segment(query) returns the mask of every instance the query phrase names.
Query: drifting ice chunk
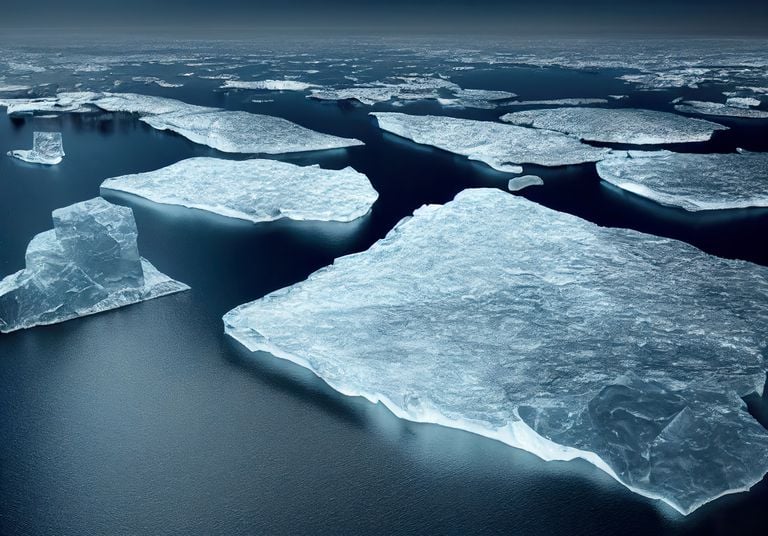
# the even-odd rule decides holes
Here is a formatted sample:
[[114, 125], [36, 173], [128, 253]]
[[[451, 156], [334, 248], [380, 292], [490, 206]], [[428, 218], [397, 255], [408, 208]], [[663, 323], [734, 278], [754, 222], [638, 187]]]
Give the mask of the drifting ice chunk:
[[277, 219], [350, 221], [366, 215], [378, 196], [365, 175], [350, 168], [339, 170], [328, 170], [313, 166], [303, 167], [277, 161], [257, 159], [237, 161], [200, 157], [185, 160], [155, 171], [107, 179], [100, 187], [142, 196], [154, 202], [187, 206], [231, 217], [257, 222], [271, 221]]
[[675, 105], [675, 110], [680, 112], [715, 116], [748, 118], [759, 119], [764, 119], [768, 118], [768, 111], [747, 108], [742, 105], [735, 106], [730, 104], [700, 101], [683, 101], [682, 103]]
[[390, 101], [399, 94], [399, 89], [390, 87], [353, 87], [353, 88], [331, 89], [333, 88], [313, 89], [308, 97], [318, 100], [356, 100], [365, 105], [372, 105], [377, 103]]
[[753, 97], [744, 97], [734, 96], [726, 99], [726, 105], [732, 107], [747, 108], [759, 106], [762, 102], [758, 99]]
[[93, 108], [89, 106], [99, 94], [92, 92], [63, 92], [54, 97], [39, 98], [27, 99], [23, 98], [15, 99], [0, 99], [0, 106], [6, 106], [8, 115], [30, 114], [40, 112], [58, 112], [81, 113], [93, 111]]
[[544, 184], [543, 180], [538, 176], [534, 175], [525, 175], [508, 180], [508, 189], [511, 191], [518, 191], [523, 189], [529, 186], [542, 185]]
[[60, 163], [65, 155], [62, 142], [62, 136], [60, 132], [33, 132], [33, 148], [30, 150], [17, 150], [9, 151], [8, 155], [27, 162], [50, 165], [54, 165]]
[[527, 163], [548, 166], [556, 166], [598, 161], [610, 154], [607, 149], [590, 147], [567, 135], [487, 121], [480, 121], [439, 116], [419, 116], [386, 112], [373, 112], [381, 129], [418, 143], [429, 145], [476, 160], [481, 161], [500, 171], [519, 173], [523, 170], [519, 164]]
[[316, 86], [313, 84], [292, 80], [273, 80], [251, 81], [227, 80], [221, 87], [224, 89], [255, 89], [279, 91], [303, 91]]
[[444, 106], [451, 107], [467, 108], [490, 109], [496, 108], [500, 104], [499, 101], [515, 97], [516, 95], [510, 92], [479, 89], [455, 89], [453, 92], [453, 98], [442, 99], [438, 98], [438, 102]]
[[609, 102], [608, 100], [601, 98], [565, 98], [563, 99], [537, 100], [521, 101], [515, 101], [507, 103], [505, 105], [514, 106], [544, 105], [559, 106], [581, 106], [593, 104], [604, 104]]
[[768, 471], [768, 432], [751, 417], [739, 396], [762, 391], [766, 366], [761, 354], [768, 343], [768, 269], [741, 261], [724, 260], [677, 241], [621, 229], [606, 228], [493, 189], [466, 190], [443, 207], [424, 206], [367, 251], [341, 258], [302, 282], [232, 310], [224, 316], [225, 331], [253, 351], [265, 351], [308, 368], [341, 393], [382, 403], [400, 418], [460, 428], [502, 441], [548, 460], [584, 458], [639, 494], [663, 500], [684, 514], [726, 493], [748, 489]]
[[687, 118], [670, 113], [641, 109], [576, 108], [541, 109], [516, 112], [504, 115], [501, 119], [509, 123], [571, 134], [588, 141], [631, 144], [665, 144], [706, 141], [710, 139], [714, 131], [727, 129], [727, 127], [704, 120]]
[[139, 256], [136, 240], [137, 232], [131, 209], [113, 205], [100, 198], [96, 198], [53, 211], [54, 229], [39, 234], [32, 239], [26, 252], [26, 268], [0, 281], [0, 332], [8, 332], [40, 325], [56, 323], [185, 290], [189, 287], [162, 274], [147, 261]]
[[597, 164], [597, 171], [602, 179], [623, 189], [666, 205], [679, 206], [690, 211], [739, 208], [755, 206], [768, 207], [768, 153], [714, 154], [687, 154], [664, 151], [650, 152], [640, 152], [632, 151], [627, 158], [609, 158]]

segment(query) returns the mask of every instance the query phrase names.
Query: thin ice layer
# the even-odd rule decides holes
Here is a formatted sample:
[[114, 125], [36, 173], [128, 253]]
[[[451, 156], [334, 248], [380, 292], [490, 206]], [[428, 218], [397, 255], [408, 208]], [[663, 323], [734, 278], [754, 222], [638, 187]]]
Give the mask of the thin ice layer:
[[556, 166], [594, 162], [606, 157], [610, 153], [607, 149], [591, 147], [580, 142], [573, 137], [558, 133], [487, 121], [481, 121], [440, 116], [422, 116], [385, 112], [373, 112], [381, 129], [418, 143], [429, 145], [476, 160], [484, 162], [495, 169], [507, 172], [518, 173], [522, 171], [520, 164], [537, 164], [547, 166]]
[[161, 273], [138, 254], [136, 225], [130, 208], [113, 205], [100, 198], [96, 198], [52, 211], [54, 229], [36, 235], [28, 246], [26, 254], [26, 267], [0, 281], [0, 332], [8, 332], [40, 325], [56, 323], [185, 290], [190, 287]]
[[532, 452], [546, 460], [584, 458], [643, 496], [660, 498], [685, 514], [725, 493], [748, 489], [768, 471], [768, 432], [751, 417], [739, 396], [762, 391], [766, 368], [762, 353], [768, 344], [768, 268], [710, 256], [687, 244], [623, 229], [605, 228], [494, 189], [466, 190], [445, 206], [425, 206], [365, 252], [344, 257], [301, 282], [230, 311], [224, 316], [225, 331], [253, 351], [264, 351], [307, 367], [341, 393], [382, 403], [401, 418], [465, 429]]
[[602, 179], [620, 188], [653, 200], [665, 205], [678, 206], [690, 211], [755, 207], [768, 207], [768, 153], [689, 154], [664, 151], [648, 152], [632, 151], [625, 157], [609, 158], [597, 164], [597, 171]]
[[508, 123], [570, 134], [587, 141], [641, 145], [652, 144], [665, 144], [708, 141], [715, 131], [728, 129], [726, 127], [706, 120], [689, 118], [669, 113], [642, 109], [619, 109], [583, 107], [540, 109], [523, 111], [506, 114], [501, 119]]
[[31, 163], [50, 165], [54, 165], [60, 163], [65, 155], [63, 148], [62, 137], [61, 132], [33, 132], [33, 148], [30, 150], [13, 150], [6, 153], [10, 156]]
[[184, 160], [158, 170], [108, 179], [101, 185], [102, 189], [117, 190], [141, 196], [155, 202], [178, 205], [204, 210], [225, 216], [257, 222], [271, 221], [282, 218], [306, 220], [350, 221], [366, 215], [378, 196], [366, 176], [349, 167], [341, 170], [321, 169], [318, 165], [304, 167], [272, 160], [258, 159], [235, 161], [204, 157]]

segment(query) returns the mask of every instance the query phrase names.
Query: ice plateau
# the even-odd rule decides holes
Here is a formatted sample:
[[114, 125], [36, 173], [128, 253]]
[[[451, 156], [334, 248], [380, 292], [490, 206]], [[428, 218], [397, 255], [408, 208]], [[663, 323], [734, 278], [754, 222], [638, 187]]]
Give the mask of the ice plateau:
[[548, 461], [584, 458], [642, 496], [660, 499], [685, 514], [722, 495], [748, 489], [768, 472], [768, 432], [748, 412], [741, 396], [762, 391], [767, 372], [763, 354], [768, 344], [768, 268], [712, 256], [684, 243], [624, 229], [605, 228], [492, 188], [463, 191], [445, 206], [424, 206], [366, 251], [341, 258], [303, 281], [231, 310], [223, 319], [226, 332], [252, 351], [263, 351], [306, 367], [340, 393], [380, 402], [401, 418], [464, 429], [531, 452]]
[[381, 129], [420, 144], [429, 145], [482, 162], [500, 171], [515, 173], [523, 172], [519, 164], [537, 164], [547, 166], [557, 166], [599, 161], [611, 153], [608, 149], [591, 147], [582, 143], [574, 137], [555, 132], [528, 128], [496, 122], [455, 118], [443, 116], [421, 116], [390, 112], [371, 112]]
[[664, 205], [678, 206], [690, 211], [755, 207], [768, 207], [768, 153], [693, 154], [658, 151], [647, 152], [631, 151], [624, 157], [616, 156], [597, 163], [597, 171], [602, 179], [622, 189], [653, 200]]
[[528, 110], [506, 114], [500, 119], [512, 124], [567, 133], [587, 141], [639, 145], [667, 144], [708, 141], [715, 131], [728, 129], [726, 127], [706, 120], [689, 118], [670, 113], [644, 109], [577, 107]]
[[25, 268], [4, 278], [0, 283], [0, 332], [8, 332], [40, 325], [57, 323], [185, 290], [189, 287], [164, 275], [138, 253], [136, 226], [131, 208], [114, 205], [100, 198], [96, 198], [52, 211], [54, 229], [37, 234], [27, 246]]
[[8, 155], [26, 162], [48, 165], [53, 165], [58, 164], [62, 161], [65, 154], [63, 149], [62, 136], [60, 132], [33, 132], [33, 148], [30, 150], [14, 150], [7, 152]]
[[305, 220], [351, 221], [367, 214], [378, 196], [366, 176], [349, 167], [339, 170], [322, 169], [316, 165], [303, 167], [274, 160], [256, 159], [237, 161], [205, 157], [198, 157], [184, 160], [154, 171], [111, 178], [101, 185], [101, 189], [121, 191], [140, 196], [155, 202], [178, 205], [204, 210], [225, 216], [257, 222], [271, 221], [282, 218]]

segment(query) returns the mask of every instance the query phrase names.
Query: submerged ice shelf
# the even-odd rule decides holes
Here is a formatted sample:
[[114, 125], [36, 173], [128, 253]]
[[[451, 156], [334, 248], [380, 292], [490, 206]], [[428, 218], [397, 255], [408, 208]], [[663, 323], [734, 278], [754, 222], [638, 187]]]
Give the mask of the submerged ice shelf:
[[322, 169], [316, 165], [303, 167], [274, 160], [256, 159], [237, 161], [203, 157], [184, 160], [158, 170], [108, 179], [101, 185], [102, 189], [121, 191], [141, 196], [155, 202], [179, 205], [200, 209], [226, 216], [257, 222], [271, 221], [282, 218], [302, 220], [351, 221], [367, 214], [378, 196], [366, 176], [349, 167], [341, 170]]
[[684, 514], [724, 494], [748, 489], [768, 472], [768, 433], [748, 412], [740, 397], [763, 389], [766, 367], [762, 353], [768, 344], [768, 269], [745, 262], [719, 259], [681, 242], [622, 229], [605, 228], [494, 189], [465, 190], [445, 206], [425, 206], [365, 252], [343, 257], [302, 282], [236, 308], [224, 316], [225, 331], [252, 351], [264, 351], [307, 367], [340, 393], [382, 403], [400, 418], [464, 429], [527, 450], [546, 460], [586, 459], [638, 494], [662, 500]]
[[537, 164], [547, 166], [557, 166], [599, 161], [611, 153], [608, 149], [591, 147], [582, 143], [574, 137], [559, 133], [516, 126], [490, 121], [481, 121], [440, 116], [420, 116], [389, 112], [372, 112], [380, 128], [386, 131], [417, 143], [433, 146], [446, 151], [465, 156], [472, 160], [481, 161], [500, 171], [515, 173], [523, 172], [519, 164]]
[[708, 141], [715, 131], [728, 129], [726, 127], [706, 120], [689, 118], [670, 113], [643, 109], [617, 108], [570, 107], [529, 110], [505, 114], [501, 119], [508, 123], [570, 134], [587, 141], [641, 145], [667, 144]]
[[62, 137], [61, 132], [33, 132], [33, 148], [30, 150], [13, 150], [6, 153], [10, 156], [30, 163], [53, 165], [60, 163], [65, 155], [63, 148]]
[[54, 229], [36, 235], [29, 243], [26, 254], [26, 267], [0, 281], [0, 332], [9, 332], [38, 325], [51, 324], [115, 308], [189, 289], [187, 285], [172, 279], [158, 271], [151, 263], [139, 256], [137, 245], [137, 230], [131, 209], [111, 204], [99, 197], [52, 211]]
[[662, 151], [647, 152], [631, 151], [626, 158], [616, 157], [607, 159], [598, 163], [597, 170], [602, 179], [618, 187], [665, 205], [678, 206], [690, 211], [759, 207], [768, 207], [768, 153], [691, 154]]

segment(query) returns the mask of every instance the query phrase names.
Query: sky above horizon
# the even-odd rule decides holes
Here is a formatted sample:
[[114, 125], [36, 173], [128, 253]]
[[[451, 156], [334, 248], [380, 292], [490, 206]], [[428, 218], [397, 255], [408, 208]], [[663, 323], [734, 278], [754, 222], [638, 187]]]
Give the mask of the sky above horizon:
[[282, 28], [303, 28], [323, 30], [355, 31], [473, 33], [493, 32], [514, 35], [555, 34], [597, 35], [602, 34], [645, 34], [719, 36], [768, 36], [768, 0], [733, 0], [729, 2], [709, 0], [657, 0], [626, 2], [614, 0], [433, 0], [328, 0], [319, 2], [311, 0], [165, 0], [134, 0], [119, 2], [92, 0], [5, 0], [0, 27], [7, 28], [125, 28], [150, 30], [160, 28], [184, 32], [268, 30]]

